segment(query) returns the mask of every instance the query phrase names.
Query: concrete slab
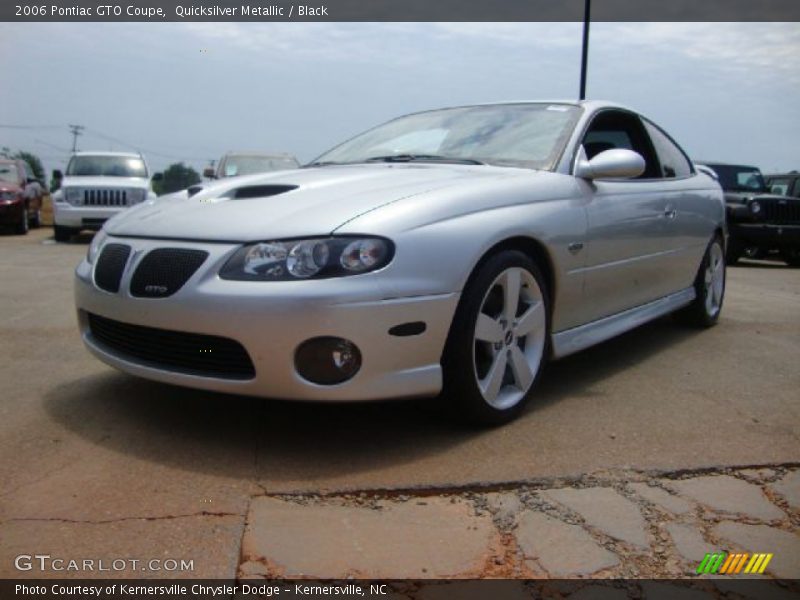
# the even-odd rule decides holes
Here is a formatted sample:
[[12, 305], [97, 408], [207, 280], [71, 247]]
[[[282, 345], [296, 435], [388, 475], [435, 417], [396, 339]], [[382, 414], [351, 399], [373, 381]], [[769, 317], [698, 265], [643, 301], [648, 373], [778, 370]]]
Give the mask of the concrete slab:
[[534, 560], [550, 575], [556, 577], [573, 577], [588, 576], [619, 564], [618, 557], [601, 546], [581, 527], [565, 523], [542, 513], [530, 511], [526, 511], [522, 515], [515, 533], [518, 545], [526, 559]]
[[800, 510], [800, 470], [794, 471], [787, 474], [780, 480], [770, 486], [770, 487], [784, 498], [792, 508]]
[[424, 505], [413, 502], [382, 502], [374, 508], [346, 506], [332, 503], [316, 503], [300, 504], [272, 498], [256, 498], [252, 503], [242, 544], [243, 572], [248, 576], [330, 578], [360, 577], [385, 579], [466, 577], [480, 572], [488, 559], [489, 548], [497, 534], [488, 515], [475, 517], [470, 506], [462, 501], [453, 502], [445, 498], [426, 498]]
[[659, 487], [637, 482], [629, 484], [628, 487], [638, 495], [650, 503], [666, 511], [676, 515], [681, 515], [689, 512], [693, 509], [693, 505], [684, 499], [670, 493]]
[[700, 530], [689, 526], [676, 523], [668, 523], [665, 526], [677, 550], [683, 558], [689, 562], [695, 562], [699, 563], [712, 548], [713, 550], [713, 545], [705, 541]]
[[727, 549], [755, 553], [773, 553], [774, 555], [767, 567], [766, 572], [778, 578], [789, 579], [800, 579], [800, 537], [796, 530], [792, 532], [764, 525], [751, 525], [728, 521], [725, 521], [716, 526], [713, 531], [716, 536], [732, 543], [736, 547]]
[[596, 488], [576, 489], [568, 488], [548, 490], [541, 495], [547, 499], [560, 503], [579, 514], [590, 525], [615, 538], [641, 548], [648, 548], [648, 539], [645, 522], [637, 506], [632, 502], [611, 488], [594, 487]]
[[719, 475], [715, 476], [707, 476], [669, 482], [669, 486], [685, 496], [693, 499], [717, 511], [742, 514], [756, 519], [767, 520], [783, 519], [787, 515], [768, 500], [759, 486], [749, 483], [728, 475]]

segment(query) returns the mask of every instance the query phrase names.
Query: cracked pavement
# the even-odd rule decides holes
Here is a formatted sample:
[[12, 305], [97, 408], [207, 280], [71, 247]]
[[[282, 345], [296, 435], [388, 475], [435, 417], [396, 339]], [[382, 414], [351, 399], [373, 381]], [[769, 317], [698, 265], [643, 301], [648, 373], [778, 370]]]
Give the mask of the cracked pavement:
[[[168, 574], [177, 577], [255, 577], [283, 574], [402, 577], [531, 576], [663, 577], [688, 575], [699, 554], [716, 550], [776, 553], [766, 576], [798, 575], [799, 428], [800, 271], [764, 262], [730, 269], [728, 293], [720, 326], [704, 333], [683, 329], [667, 318], [548, 367], [535, 402], [519, 421], [501, 429], [476, 431], [444, 423], [428, 412], [424, 401], [350, 405], [299, 404], [211, 394], [142, 381], [116, 372], [91, 358], [78, 339], [71, 298], [71, 271], [86, 250], [85, 243], [45, 244], [49, 230], [39, 230], [26, 237], [0, 236], [3, 318], [0, 322], [0, 374], [4, 389], [0, 406], [0, 573], [1, 577], [93, 576], [89, 573], [17, 572], [12, 559], [20, 553], [113, 559], [117, 557], [194, 559], [195, 571]], [[115, 576], [163, 577], [165, 573], [120, 571]], [[421, 540], [438, 553], [421, 552]], [[365, 560], [386, 553], [391, 561]]]

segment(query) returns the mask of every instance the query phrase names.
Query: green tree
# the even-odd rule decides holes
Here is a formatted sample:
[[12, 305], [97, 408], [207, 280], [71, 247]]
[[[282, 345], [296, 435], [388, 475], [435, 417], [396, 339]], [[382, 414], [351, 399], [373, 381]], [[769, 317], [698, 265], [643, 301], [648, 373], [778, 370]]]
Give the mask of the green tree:
[[191, 185], [201, 182], [201, 178], [197, 171], [190, 166], [186, 166], [182, 162], [171, 164], [163, 173], [163, 178], [159, 181], [154, 181], [153, 186], [154, 192], [159, 195], [166, 194], [185, 189]]

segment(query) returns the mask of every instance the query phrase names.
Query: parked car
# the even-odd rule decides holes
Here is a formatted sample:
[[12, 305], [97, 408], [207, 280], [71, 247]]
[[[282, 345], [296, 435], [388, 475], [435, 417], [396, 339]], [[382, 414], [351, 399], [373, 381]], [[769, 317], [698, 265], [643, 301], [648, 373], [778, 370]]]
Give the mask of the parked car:
[[204, 176], [211, 179], [219, 179], [230, 177], [263, 173], [280, 170], [295, 169], [301, 165], [293, 155], [281, 153], [229, 152], [220, 159], [216, 168], [210, 167], [204, 170]]
[[765, 176], [766, 184], [771, 194], [800, 198], [800, 173], [796, 171], [792, 171], [788, 173], [769, 175]]
[[27, 234], [30, 227], [38, 227], [41, 223], [41, 213], [43, 198], [45, 194], [43, 186], [34, 176], [31, 167], [22, 160], [12, 159], [0, 159], [0, 225], [13, 226], [17, 234]]
[[144, 158], [140, 154], [117, 152], [77, 152], [71, 157], [65, 173], [54, 171], [54, 178], [61, 180], [59, 189], [53, 193], [54, 221], [54, 233], [56, 241], [66, 241], [82, 230], [97, 230], [111, 217], [130, 207], [156, 197], [152, 190], [150, 172]]
[[716, 172], [725, 194], [729, 237], [726, 260], [728, 264], [734, 264], [742, 257], [761, 258], [773, 251], [779, 252], [783, 260], [792, 266], [800, 266], [800, 200], [772, 193], [759, 169], [753, 166], [705, 162], [702, 163]]
[[133, 375], [196, 388], [287, 399], [336, 401], [436, 395], [459, 416], [488, 425], [505, 422], [520, 414], [548, 357], [561, 358], [676, 310], [689, 322], [708, 328], [719, 319], [725, 287], [725, 210], [722, 190], [713, 178], [697, 171], [681, 149], [661, 128], [629, 109], [605, 102], [551, 103], [530, 102], [458, 107], [406, 115], [348, 140], [301, 169], [220, 181], [189, 198], [148, 201], [108, 221], [76, 271], [75, 296], [83, 342], [101, 360]]

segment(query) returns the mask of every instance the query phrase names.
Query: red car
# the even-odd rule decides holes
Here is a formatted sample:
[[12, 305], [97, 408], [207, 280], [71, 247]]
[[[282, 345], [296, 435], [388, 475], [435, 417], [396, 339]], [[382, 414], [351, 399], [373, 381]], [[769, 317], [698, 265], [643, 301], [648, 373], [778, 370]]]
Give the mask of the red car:
[[11, 159], [0, 159], [0, 225], [13, 226], [18, 234], [26, 234], [31, 226], [38, 227], [41, 222], [41, 210], [44, 193], [44, 187], [33, 175], [31, 169], [24, 161]]

